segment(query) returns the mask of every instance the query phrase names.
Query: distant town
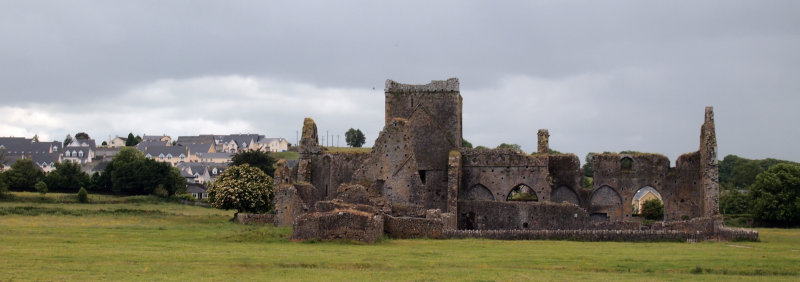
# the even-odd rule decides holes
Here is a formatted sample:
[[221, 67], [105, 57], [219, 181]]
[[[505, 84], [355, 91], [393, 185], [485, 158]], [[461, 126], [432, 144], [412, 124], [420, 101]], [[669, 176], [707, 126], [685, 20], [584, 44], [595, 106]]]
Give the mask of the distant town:
[[[233, 155], [238, 152], [250, 150], [268, 152], [287, 152], [291, 145], [284, 137], [269, 138], [259, 134], [245, 134], [180, 136], [175, 139], [165, 134], [135, 136], [131, 133], [126, 137], [117, 137], [103, 142], [99, 146], [95, 139], [90, 138], [88, 134], [82, 132], [68, 137], [63, 142], [55, 141], [39, 141], [38, 135], [32, 138], [20, 137], [0, 137], [0, 151], [3, 155], [2, 162], [3, 170], [7, 170], [19, 159], [29, 159], [44, 172], [54, 171], [56, 162], [70, 161], [80, 164], [83, 171], [87, 173], [102, 172], [105, 167], [120, 151], [124, 147], [134, 147], [148, 158], [167, 163], [178, 168], [189, 184], [201, 184], [212, 180], [226, 169]], [[196, 198], [203, 198], [202, 192], [198, 191]]]

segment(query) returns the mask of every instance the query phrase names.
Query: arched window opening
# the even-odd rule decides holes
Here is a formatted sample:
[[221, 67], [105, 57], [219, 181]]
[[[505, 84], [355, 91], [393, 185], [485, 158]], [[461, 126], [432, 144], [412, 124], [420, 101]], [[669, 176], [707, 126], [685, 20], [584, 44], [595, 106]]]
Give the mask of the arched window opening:
[[631, 171], [633, 166], [633, 162], [632, 158], [628, 157], [623, 157], [620, 161], [620, 170], [624, 172], [629, 172]]
[[663, 199], [659, 192], [655, 189], [649, 186], [647, 186], [638, 190], [634, 195], [631, 203], [633, 216], [640, 216], [650, 220], [656, 220], [663, 219], [664, 212]]
[[538, 197], [535, 191], [530, 187], [524, 184], [521, 184], [514, 187], [509, 193], [506, 200], [509, 201], [538, 201]]

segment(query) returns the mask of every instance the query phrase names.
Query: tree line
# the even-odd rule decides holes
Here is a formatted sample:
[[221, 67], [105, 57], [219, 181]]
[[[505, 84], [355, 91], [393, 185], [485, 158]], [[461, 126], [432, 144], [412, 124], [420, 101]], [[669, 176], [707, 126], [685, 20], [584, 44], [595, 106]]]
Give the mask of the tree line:
[[[147, 158], [140, 152], [133, 148], [124, 148], [107, 164], [102, 173], [96, 172], [90, 176], [82, 170], [80, 164], [70, 161], [63, 161], [55, 164], [55, 169], [48, 173], [43, 172], [40, 168], [29, 159], [18, 159], [8, 170], [0, 173], [0, 189], [10, 191], [37, 191], [37, 183], [42, 183], [47, 187], [46, 191], [70, 193], [76, 193], [82, 188], [94, 193], [125, 195], [141, 195], [154, 194], [165, 197], [185, 192], [187, 180], [180, 174], [178, 169], [169, 164]], [[43, 187], [39, 184], [39, 188]]]

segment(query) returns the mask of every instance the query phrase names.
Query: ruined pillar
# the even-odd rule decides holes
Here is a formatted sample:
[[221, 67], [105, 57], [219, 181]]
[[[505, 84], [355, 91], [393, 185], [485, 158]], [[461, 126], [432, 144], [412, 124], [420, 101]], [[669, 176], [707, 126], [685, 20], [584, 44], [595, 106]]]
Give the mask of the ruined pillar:
[[298, 182], [311, 182], [311, 160], [313, 156], [321, 154], [322, 150], [318, 143], [317, 127], [313, 119], [305, 117], [302, 130], [302, 135], [299, 146], [300, 159], [298, 165], [297, 177], [296, 178]]
[[704, 198], [703, 205], [703, 216], [714, 216], [719, 214], [719, 172], [717, 154], [717, 144], [715, 130], [713, 107], [705, 107], [705, 119], [701, 128], [700, 145], [701, 167], [701, 180]]
[[539, 129], [538, 132], [538, 147], [537, 152], [541, 154], [545, 154], [549, 153], [549, 131], [546, 129]]
[[462, 162], [461, 160], [462, 156], [460, 152], [455, 150], [451, 150], [449, 154], [448, 166], [447, 177], [448, 175], [447, 196], [447, 201], [446, 212], [448, 213], [457, 214], [458, 194], [461, 184], [461, 176]]

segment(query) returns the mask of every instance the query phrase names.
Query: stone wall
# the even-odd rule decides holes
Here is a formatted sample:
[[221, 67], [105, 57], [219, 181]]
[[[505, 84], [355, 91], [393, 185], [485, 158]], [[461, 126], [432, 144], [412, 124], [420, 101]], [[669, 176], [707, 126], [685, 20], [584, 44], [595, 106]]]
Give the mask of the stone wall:
[[584, 209], [572, 204], [561, 204], [546, 202], [510, 202], [488, 201], [459, 201], [458, 210], [458, 229], [478, 229], [482, 230], [505, 229], [527, 229], [531, 230], [552, 229], [581, 229], [589, 226], [589, 216]]
[[451, 230], [444, 233], [449, 238], [456, 238], [460, 239], [469, 238], [479, 238], [505, 240], [560, 240], [583, 241], [622, 241], [626, 242], [649, 241], [663, 241], [694, 242], [708, 240], [716, 238], [713, 234], [677, 231], [649, 230]]
[[462, 155], [462, 185], [458, 195], [464, 195], [459, 199], [470, 200], [482, 200], [505, 201], [512, 189], [519, 185], [526, 185], [534, 190], [539, 202], [549, 200], [551, 183], [548, 171], [548, 155], [529, 155], [506, 149], [487, 150], [462, 148], [460, 151]]
[[329, 200], [334, 198], [337, 187], [345, 183], [353, 182], [353, 176], [355, 173], [370, 156], [370, 154], [358, 152], [334, 153], [325, 152], [321, 154], [311, 156], [311, 183], [319, 190], [320, 200]]
[[557, 203], [568, 202], [577, 205], [585, 207], [586, 202], [581, 196], [581, 192], [583, 179], [583, 175], [580, 166], [580, 160], [575, 154], [550, 154], [548, 157], [548, 172], [552, 181], [550, 189], [550, 201]]
[[391, 202], [396, 203], [424, 206], [424, 198], [423, 183], [417, 167], [413, 143], [409, 132], [408, 121], [397, 118], [386, 125], [376, 141], [369, 156], [354, 173], [353, 181], [363, 185], [369, 189], [377, 191]]

